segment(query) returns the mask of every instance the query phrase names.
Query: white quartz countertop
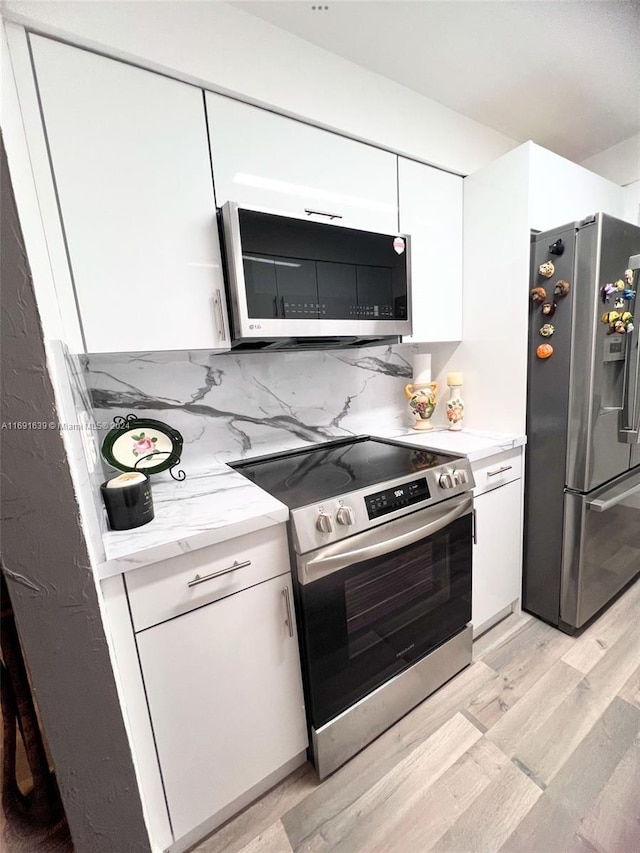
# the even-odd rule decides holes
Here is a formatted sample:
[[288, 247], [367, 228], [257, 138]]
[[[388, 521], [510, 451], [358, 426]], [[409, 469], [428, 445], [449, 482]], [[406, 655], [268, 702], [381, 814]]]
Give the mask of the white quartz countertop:
[[106, 561], [97, 567], [97, 576], [101, 579], [152, 563], [156, 562], [287, 521], [289, 512], [286, 506], [227, 465], [220, 464], [205, 472], [191, 474], [181, 483], [168, 478], [151, 480], [155, 518], [150, 522], [140, 527], [124, 531], [109, 531], [103, 535]]
[[[155, 518], [146, 525], [128, 531], [108, 531], [103, 538], [106, 560], [97, 567], [98, 578], [102, 579], [287, 521], [289, 512], [285, 505], [225, 464], [217, 464], [205, 472], [190, 474], [183, 482], [176, 482], [165, 475], [164, 479], [151, 479]], [[526, 436], [463, 429], [457, 432], [438, 427], [425, 432], [410, 429], [386, 431], [371, 436], [391, 439], [411, 446], [467, 456], [471, 462], [526, 444]]]
[[415, 430], [411, 428], [380, 433], [379, 437], [386, 438], [409, 445], [429, 450], [466, 456], [471, 463], [526, 444], [526, 436], [522, 435], [463, 429], [459, 431], [452, 431], [445, 427], [436, 427], [427, 431]]

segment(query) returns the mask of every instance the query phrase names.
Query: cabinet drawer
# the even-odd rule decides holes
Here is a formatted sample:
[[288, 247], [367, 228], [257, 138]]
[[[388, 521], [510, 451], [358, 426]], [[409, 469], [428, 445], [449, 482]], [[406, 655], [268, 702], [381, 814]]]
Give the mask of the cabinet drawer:
[[471, 465], [476, 485], [474, 492], [476, 496], [504, 484], [522, 477], [522, 448], [518, 447], [481, 460]]
[[[139, 631], [252, 586], [267, 579], [290, 572], [286, 525], [278, 525], [138, 569], [126, 574], [125, 579], [135, 631]], [[194, 585], [193, 580], [202, 580]]]

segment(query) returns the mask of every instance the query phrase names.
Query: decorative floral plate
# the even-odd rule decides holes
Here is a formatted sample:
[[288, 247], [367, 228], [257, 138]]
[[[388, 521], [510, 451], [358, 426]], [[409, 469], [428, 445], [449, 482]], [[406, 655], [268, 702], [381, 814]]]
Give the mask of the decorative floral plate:
[[179, 432], [166, 424], [156, 420], [134, 418], [130, 417], [115, 419], [116, 426], [108, 432], [103, 442], [101, 450], [104, 458], [111, 466], [122, 471], [141, 471], [148, 475], [167, 470], [179, 463], [182, 451], [183, 437]]

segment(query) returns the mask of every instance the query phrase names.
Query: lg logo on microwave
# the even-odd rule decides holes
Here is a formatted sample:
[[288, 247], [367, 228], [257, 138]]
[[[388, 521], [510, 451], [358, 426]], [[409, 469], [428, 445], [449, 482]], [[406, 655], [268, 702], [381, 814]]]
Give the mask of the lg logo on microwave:
[[262, 329], [261, 324], [250, 324], [249, 327], [250, 330], [257, 329]]

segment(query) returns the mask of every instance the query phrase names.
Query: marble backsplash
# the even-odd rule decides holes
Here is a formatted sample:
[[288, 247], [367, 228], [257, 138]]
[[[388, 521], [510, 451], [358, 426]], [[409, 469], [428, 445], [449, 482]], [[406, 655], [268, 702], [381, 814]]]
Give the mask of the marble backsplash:
[[86, 356], [86, 381], [92, 400], [94, 417], [100, 428], [98, 434], [100, 445], [115, 415], [133, 414], [161, 420], [179, 431], [184, 439], [183, 468], [197, 471], [214, 462], [223, 462], [290, 449], [343, 436], [364, 434], [375, 430], [405, 428], [412, 424], [403, 389], [412, 376], [412, 358], [418, 348], [413, 344], [347, 350], [213, 354], [202, 351], [95, 355]]

